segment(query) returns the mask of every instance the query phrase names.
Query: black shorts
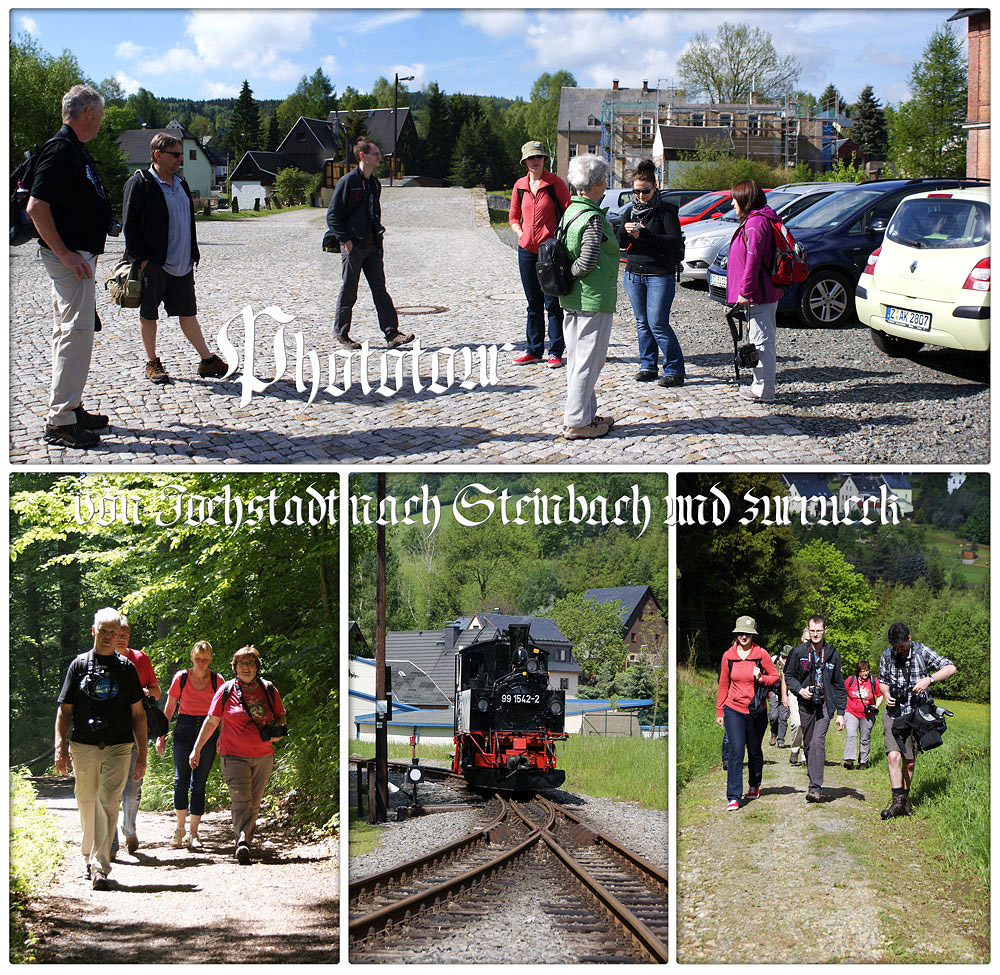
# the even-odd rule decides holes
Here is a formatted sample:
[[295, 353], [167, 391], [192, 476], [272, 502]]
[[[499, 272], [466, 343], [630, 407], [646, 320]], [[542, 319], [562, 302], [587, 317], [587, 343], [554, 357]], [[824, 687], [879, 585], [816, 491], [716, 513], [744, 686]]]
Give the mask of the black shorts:
[[142, 271], [142, 283], [143, 287], [140, 308], [140, 317], [152, 321], [157, 321], [159, 306], [163, 303], [167, 317], [193, 317], [197, 314], [193, 269], [183, 276], [174, 276], [164, 271], [161, 266], [150, 260]]

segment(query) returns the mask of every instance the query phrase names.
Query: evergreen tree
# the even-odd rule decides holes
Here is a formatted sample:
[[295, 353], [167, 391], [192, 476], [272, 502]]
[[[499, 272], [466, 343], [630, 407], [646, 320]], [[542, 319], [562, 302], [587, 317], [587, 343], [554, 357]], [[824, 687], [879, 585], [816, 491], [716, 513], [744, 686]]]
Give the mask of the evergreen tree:
[[967, 115], [967, 64], [958, 39], [947, 23], [943, 28], [935, 31], [923, 53], [922, 59], [914, 64], [911, 74], [912, 98], [898, 107], [892, 115], [889, 127], [889, 156], [901, 175], [912, 177], [960, 177], [965, 175], [966, 143], [962, 127]]
[[872, 86], [867, 84], [861, 93], [853, 115], [854, 124], [851, 130], [851, 138], [867, 160], [876, 159], [885, 159], [888, 151], [888, 139], [885, 115], [878, 101], [874, 96]]
[[421, 138], [421, 151], [419, 169], [423, 175], [444, 179], [448, 174], [451, 154], [449, 140], [451, 132], [451, 124], [449, 116], [449, 101], [436, 82], [431, 82], [425, 90], [425, 102], [417, 120], [418, 132]]
[[237, 163], [247, 151], [260, 149], [261, 133], [259, 107], [254, 99], [247, 80], [244, 80], [242, 90], [234, 108], [230, 128], [230, 144], [232, 160]]
[[843, 111], [844, 104], [844, 100], [836, 87], [831, 82], [818, 98], [817, 110], [820, 112], [832, 111], [836, 114], [839, 111]]

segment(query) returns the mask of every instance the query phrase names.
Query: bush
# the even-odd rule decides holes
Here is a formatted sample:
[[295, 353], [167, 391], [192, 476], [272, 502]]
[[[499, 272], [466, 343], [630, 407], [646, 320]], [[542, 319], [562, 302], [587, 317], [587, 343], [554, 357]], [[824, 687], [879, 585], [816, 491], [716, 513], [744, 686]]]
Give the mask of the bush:
[[740, 158], [710, 147], [702, 146], [686, 158], [694, 164], [684, 168], [683, 185], [692, 189], [719, 190], [728, 189], [746, 179], [753, 179], [762, 187], [775, 187], [794, 180], [795, 171], [791, 169], [774, 168], [759, 160]]
[[279, 170], [274, 185], [274, 199], [276, 204], [292, 205], [308, 203], [320, 184], [320, 176], [308, 174], [295, 167], [287, 167]]

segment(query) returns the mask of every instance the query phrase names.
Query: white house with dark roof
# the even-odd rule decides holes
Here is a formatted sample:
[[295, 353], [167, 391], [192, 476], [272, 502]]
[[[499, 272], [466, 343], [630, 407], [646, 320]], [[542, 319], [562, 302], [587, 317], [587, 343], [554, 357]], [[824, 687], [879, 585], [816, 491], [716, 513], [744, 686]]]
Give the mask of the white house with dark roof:
[[817, 517], [823, 504], [823, 499], [834, 500], [838, 494], [829, 488], [824, 477], [817, 474], [805, 473], [803, 474], [782, 474], [781, 479], [788, 489], [789, 507], [792, 512], [800, 513], [805, 506], [806, 514], [811, 518]]
[[166, 132], [181, 142], [184, 155], [180, 172], [186, 181], [193, 196], [209, 198], [215, 170], [203, 146], [177, 120], [173, 120], [162, 129], [152, 128], [143, 128], [123, 131], [116, 141], [125, 158], [126, 164], [130, 171], [150, 168], [150, 142], [157, 133]]
[[849, 514], [852, 509], [860, 509], [861, 503], [850, 503], [850, 497], [881, 499], [881, 490], [883, 486], [898, 499], [897, 506], [901, 517], [908, 517], [913, 513], [912, 486], [904, 474], [850, 474], [845, 479], [839, 490], [839, 498], [842, 510]]

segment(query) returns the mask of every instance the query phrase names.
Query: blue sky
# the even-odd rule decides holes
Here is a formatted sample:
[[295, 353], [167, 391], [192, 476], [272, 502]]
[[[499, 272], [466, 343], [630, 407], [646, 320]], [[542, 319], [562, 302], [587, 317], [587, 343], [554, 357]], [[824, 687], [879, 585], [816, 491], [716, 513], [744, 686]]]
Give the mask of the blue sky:
[[[28, 33], [50, 54], [69, 48], [88, 75], [98, 82], [114, 75], [130, 93], [141, 85], [159, 96], [203, 98], [236, 96], [245, 77], [258, 98], [282, 98], [291, 93], [301, 76], [322, 67], [340, 92], [348, 85], [368, 91], [378, 76], [414, 75], [413, 89], [435, 80], [444, 91], [528, 97], [532, 83], [541, 72], [568, 69], [582, 87], [609, 87], [613, 77], [629, 88], [677, 82], [676, 63], [695, 33], [714, 31], [722, 21], [745, 22], [768, 31], [779, 54], [796, 54], [803, 67], [798, 86], [817, 95], [830, 81], [851, 101], [867, 83], [882, 103], [908, 98], [908, 74], [932, 34], [957, 8], [931, 9], [644, 9], [459, 10], [455, 9], [277, 10], [218, 9], [94, 10], [15, 8], [9, 16], [13, 36]], [[964, 42], [966, 21], [952, 25]]]

